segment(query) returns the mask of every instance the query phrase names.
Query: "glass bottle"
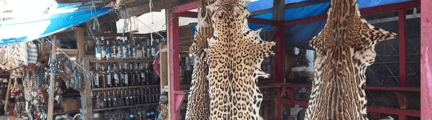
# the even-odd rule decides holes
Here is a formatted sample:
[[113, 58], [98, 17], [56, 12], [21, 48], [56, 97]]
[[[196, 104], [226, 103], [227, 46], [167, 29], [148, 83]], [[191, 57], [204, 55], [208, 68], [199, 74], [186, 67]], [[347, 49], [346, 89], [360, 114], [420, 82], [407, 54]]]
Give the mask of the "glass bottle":
[[141, 79], [140, 77], [141, 83], [141, 85], [146, 85], [147, 84], [146, 79], [147, 81], [146, 73], [144, 68], [144, 64], [143, 66], [144, 63], [141, 63], [140, 66], [140, 75]]
[[135, 75], [135, 79], [136, 83], [135, 81], [136, 85], [142, 85], [141, 82], [140, 71], [138, 65], [138, 63], [133, 64], [136, 66], [134, 66], [134, 70], [133, 70]]
[[124, 70], [125, 72], [124, 68], [125, 67], [120, 64], [119, 65], [119, 67], [120, 71], [119, 69], [120, 77], [120, 86], [125, 86], [125, 77]]
[[130, 80], [129, 82], [130, 78], [129, 73], [129, 68], [128, 63], [124, 63], [123, 69], [125, 70], [123, 71], [124, 77], [124, 83], [125, 85], [123, 86], [130, 86], [130, 82], [129, 84]]
[[137, 40], [136, 42], [136, 46], [135, 46], [137, 51], [136, 55], [137, 59], [142, 59], [143, 58], [142, 54], [143, 56], [142, 46], [140, 41], [142, 40]]
[[108, 74], [106, 74], [107, 82], [107, 87], [113, 87], [112, 82], [113, 84], [112, 80], [113, 76], [112, 77], [113, 72], [113, 68], [112, 70], [110, 64], [107, 64], [107, 67], [108, 69], [106, 73]]
[[151, 42], [148, 38], [147, 41], [146, 46], [147, 52], [146, 56], [147, 58], [151, 57], [151, 52], [152, 54], [151, 49]]
[[157, 45], [156, 44], [158, 39], [153, 39], [151, 45], [151, 52], [152, 50], [151, 56], [152, 58], [156, 58], [157, 54]]
[[123, 51], [122, 46], [122, 42], [119, 41], [121, 40], [117, 40], [117, 47], [116, 45], [117, 49], [117, 59], [122, 59], [123, 57]]
[[118, 52], [116, 43], [113, 39], [111, 46], [111, 57], [112, 59], [116, 59], [117, 57]]
[[133, 54], [132, 47], [133, 49], [132, 45], [132, 41], [130, 39], [128, 42], [127, 40], [127, 45], [128, 55], [128, 59], [133, 59]]
[[133, 43], [130, 45], [131, 49], [130, 47], [132, 56], [133, 59], [137, 59], [137, 53], [136, 42], [137, 44], [136, 40], [132, 40], [131, 42]]
[[133, 90], [129, 89], [129, 95], [130, 105], [134, 105], [135, 104], [134, 101], [135, 101], [134, 98], [134, 90], [132, 89]]
[[140, 101], [141, 99], [140, 103], [142, 104], [146, 104], [145, 99], [144, 92], [144, 88], [140, 88]]
[[106, 60], [106, 52], [105, 41], [103, 37], [101, 37], [101, 48], [100, 46], [101, 52], [101, 58], [102, 60]]
[[127, 90], [122, 91], [124, 92], [125, 104], [127, 106], [131, 105], [130, 104], [129, 95], [127, 91]]
[[145, 65], [146, 79], [147, 77], [146, 81], [146, 85], [151, 85], [152, 78], [151, 75], [151, 70], [149, 69], [149, 65], [146, 61]]
[[134, 64], [130, 63], [128, 69], [129, 67], [128, 71], [129, 77], [130, 86], [134, 86], [137, 85], [135, 79], [136, 78], [134, 72], [133, 65]]
[[147, 47], [146, 42], [147, 44], [146, 40], [143, 39], [141, 42], [142, 44], [141, 43], [142, 51], [142, 59], [147, 59]]
[[98, 64], [96, 64], [95, 77], [95, 82], [94, 80], [95, 84], [95, 88], [99, 88], [100, 87], [99, 80], [100, 82], [100, 77], [98, 69], [98, 67], [99, 69]]
[[105, 108], [107, 107], [107, 94], [105, 91], [103, 94], [103, 98], [102, 107]]
[[125, 40], [123, 40], [122, 47], [122, 57], [123, 59], [127, 59], [128, 57], [128, 52], [127, 45]]
[[108, 106], [107, 104], [108, 107], [113, 107], [112, 101], [111, 100], [110, 91], [108, 91], [107, 94], [107, 102]]
[[149, 94], [148, 90], [149, 92], [148, 88], [149, 90], [148, 86], [145, 90], [144, 88], [145, 101], [145, 103], [150, 103], [149, 98]]
[[92, 104], [94, 109], [98, 108], [97, 107], [98, 100], [97, 102], [98, 98], [98, 97], [96, 93], [95, 92], [95, 91], [91, 93], [92, 97], [93, 97]]
[[107, 83], [106, 74], [107, 73], [106, 68], [105, 66], [101, 64], [100, 79], [101, 83], [100, 83], [104, 89], [105, 88], [107, 87]]
[[117, 96], [116, 91], [115, 89], [112, 93], [112, 98], [113, 100], [112, 101], [113, 107], [117, 107], [118, 105]]
[[121, 90], [117, 90], [118, 106], [124, 106], [123, 97], [122, 91]]
[[106, 59], [108, 60], [112, 59], [112, 48], [110, 44], [110, 40], [106, 40], [106, 47], [105, 45], [106, 49]]
[[95, 56], [97, 60], [101, 60], [101, 51], [102, 53], [101, 48], [101, 41], [100, 40], [96, 38], [95, 52]]
[[116, 64], [113, 64], [114, 69], [113, 67], [114, 73], [113, 71], [114, 76], [113, 74], [114, 78], [114, 86], [116, 87], [120, 86], [120, 80], [119, 71]]

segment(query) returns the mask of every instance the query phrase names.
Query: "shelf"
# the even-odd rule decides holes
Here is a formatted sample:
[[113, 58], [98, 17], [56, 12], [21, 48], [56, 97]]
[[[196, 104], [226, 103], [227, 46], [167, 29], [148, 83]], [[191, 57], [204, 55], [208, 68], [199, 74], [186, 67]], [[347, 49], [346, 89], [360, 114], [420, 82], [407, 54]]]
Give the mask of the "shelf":
[[157, 105], [160, 103], [150, 103], [148, 104], [141, 104], [135, 105], [125, 106], [115, 107], [105, 108], [93, 109], [93, 111], [98, 112], [96, 111], [101, 111], [114, 110], [118, 109], [131, 108], [135, 107], [148, 106], [153, 105]]
[[53, 113], [53, 115], [62, 115], [67, 114], [70, 113], [68, 114], [73, 113], [79, 113], [81, 111], [77, 110], [75, 111], [64, 112], [58, 113]]
[[118, 59], [112, 60], [102, 60], [90, 59], [89, 62], [92, 63], [112, 63], [125, 62], [129, 62], [127, 63], [134, 62], [151, 62], [154, 60], [151, 58], [147, 58], [145, 59], [120, 59], [116, 60]]
[[141, 85], [139, 86], [129, 86], [117, 87], [113, 87], [99, 88], [92, 88], [92, 91], [97, 91], [106, 90], [121, 89], [127, 89], [132, 88], [130, 89], [135, 88], [150, 87], [158, 87], [161, 85]]

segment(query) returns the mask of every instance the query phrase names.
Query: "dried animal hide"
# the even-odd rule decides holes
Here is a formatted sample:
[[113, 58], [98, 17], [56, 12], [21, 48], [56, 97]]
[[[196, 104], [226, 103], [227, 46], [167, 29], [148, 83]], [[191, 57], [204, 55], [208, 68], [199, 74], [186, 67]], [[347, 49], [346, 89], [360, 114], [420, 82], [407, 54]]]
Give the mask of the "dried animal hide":
[[21, 43], [19, 44], [12, 45], [1, 47], [0, 48], [0, 68], [4, 70], [9, 70], [17, 68], [21, 66], [25, 66], [28, 64], [27, 53], [28, 52], [27, 47], [27, 43]]
[[205, 50], [207, 55], [206, 60], [208, 63], [210, 68], [208, 77], [210, 84], [210, 119], [234, 119], [232, 120], [243, 119], [253, 120], [262, 119], [259, 115], [259, 111], [263, 97], [261, 92], [257, 85], [257, 78], [262, 77], [266, 78], [270, 75], [261, 71], [261, 64], [264, 58], [274, 54], [272, 48], [275, 44], [275, 42], [264, 41], [260, 38], [259, 34], [261, 30], [255, 31], [250, 30], [247, 24], [247, 19], [251, 13], [245, 8], [249, 2], [241, 0], [218, 0], [217, 2], [207, 7], [211, 10], [211, 21], [214, 31], [212, 38], [208, 39], [209, 48]]
[[188, 99], [188, 104], [186, 114], [186, 120], [199, 120], [205, 118], [209, 118], [210, 113], [209, 106], [210, 108], [209, 85], [209, 81], [205, 79], [208, 74], [208, 64], [204, 62], [205, 53], [203, 49], [208, 48], [207, 39], [213, 35], [213, 29], [210, 23], [210, 11], [205, 7], [210, 4], [210, 0], [200, 0], [199, 6], [198, 21], [197, 29], [195, 32], [195, 40], [190, 48], [190, 52], [193, 57], [194, 61], [194, 67], [193, 71], [190, 91]]
[[374, 48], [377, 43], [385, 40], [394, 39], [397, 34], [391, 33], [375, 27], [369, 24], [361, 17], [356, 0], [331, 0], [331, 9], [329, 9], [327, 22], [322, 31], [310, 41], [309, 45], [315, 49], [317, 54], [314, 67], [315, 77], [312, 83], [312, 93], [310, 97], [309, 104], [306, 114], [306, 120], [313, 120], [340, 119], [346, 119], [363, 120], [367, 119], [366, 95], [364, 89], [366, 82], [365, 69], [374, 62], [376, 54]]

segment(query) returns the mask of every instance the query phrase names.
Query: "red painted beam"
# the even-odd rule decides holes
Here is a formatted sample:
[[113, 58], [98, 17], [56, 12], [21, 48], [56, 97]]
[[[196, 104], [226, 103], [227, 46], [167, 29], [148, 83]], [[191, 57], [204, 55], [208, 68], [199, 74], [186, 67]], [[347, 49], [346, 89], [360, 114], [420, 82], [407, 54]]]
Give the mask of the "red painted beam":
[[[416, 117], [420, 117], [420, 111], [416, 110], [409, 110], [399, 109], [389, 108], [371, 107], [367, 107], [367, 112], [378, 113], [390, 114], [395, 115], [412, 116]], [[282, 104], [299, 105], [304, 106], [308, 106], [308, 101], [293, 100], [295, 101], [291, 102], [291, 100], [286, 99], [282, 99], [277, 102], [281, 102]]]
[[[248, 22], [250, 23], [263, 24], [267, 25], [280, 26], [282, 23], [278, 21], [270, 20], [263, 19], [253, 18], [248, 18]], [[178, 13], [178, 16], [182, 17], [186, 17], [197, 18], [197, 14], [198, 16], [197, 12], [181, 12], [183, 13]]]
[[281, 114], [282, 108], [282, 103], [283, 105], [282, 100], [283, 100], [282, 97], [283, 93], [282, 92], [282, 88], [277, 88], [277, 102], [276, 100], [277, 104], [277, 120], [281, 120], [282, 118], [282, 112]]
[[432, 27], [432, 12], [430, 12], [432, 5], [432, 1], [430, 0], [421, 0], [421, 54], [421, 118], [424, 120], [432, 120], [432, 66], [432, 33], [431, 35]]
[[367, 107], [367, 111], [369, 112], [376, 113], [382, 113], [387, 114], [400, 115], [409, 116], [420, 117], [420, 111], [416, 110], [409, 110], [399, 109], [389, 108], [373, 107]]
[[272, 41], [277, 41], [276, 48], [276, 61], [277, 65], [275, 67], [276, 74], [275, 72], [276, 79], [276, 83], [283, 83], [284, 81], [284, 65], [285, 51], [284, 47], [285, 47], [284, 27], [280, 26], [276, 32], [276, 33]]
[[180, 5], [172, 9], [171, 10], [172, 13], [176, 13], [187, 12], [189, 10], [195, 9], [199, 7], [198, 6], [199, 1], [195, 1], [197, 2], [193, 2], [189, 3]]
[[176, 105], [177, 98], [176, 91], [180, 91], [180, 80], [179, 57], [179, 18], [178, 16], [170, 15], [170, 19], [171, 17], [172, 19], [169, 24], [170, 29], [169, 27], [170, 32], [169, 33], [170, 37], [169, 44], [169, 48], [170, 76], [170, 83], [171, 91], [170, 89], [171, 105], [170, 104], [171, 111], [170, 109], [171, 115], [171, 120], [180, 120], [180, 116], [179, 112], [174, 109], [176, 109], [178, 105]]
[[406, 27], [406, 12], [404, 8], [398, 10], [399, 22], [399, 58], [400, 76], [400, 87], [407, 87], [407, 46]]
[[[383, 12], [394, 10], [410, 8], [416, 7], [420, 6], [420, 0], [413, 0], [415, 1], [411, 1], [398, 3], [386, 5], [373, 7], [368, 8], [360, 9], [360, 13], [363, 14], [367, 14]], [[285, 26], [289, 25], [305, 23], [317, 21], [327, 20], [327, 15], [320, 15], [318, 16], [310, 17], [293, 20], [285, 21], [281, 24]]]

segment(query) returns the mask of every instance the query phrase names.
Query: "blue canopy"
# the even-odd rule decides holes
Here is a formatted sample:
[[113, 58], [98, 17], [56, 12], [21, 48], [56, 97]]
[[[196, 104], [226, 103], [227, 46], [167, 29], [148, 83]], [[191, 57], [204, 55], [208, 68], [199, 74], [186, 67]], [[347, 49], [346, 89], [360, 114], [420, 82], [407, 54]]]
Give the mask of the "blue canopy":
[[[88, 9], [86, 10], [80, 10], [69, 12], [53, 14], [42, 15], [37, 17], [16, 19], [0, 23], [0, 46], [3, 46], [15, 44], [32, 40], [51, 35], [57, 32], [64, 30], [73, 26], [78, 25], [93, 19], [95, 14], [99, 17], [106, 14], [110, 12], [115, 9], [109, 7], [100, 8], [92, 11]], [[72, 3], [70, 4], [59, 4], [58, 10], [64, 10], [78, 7], [83, 4], [79, 3]]]
[[[321, 21], [318, 21], [300, 24], [285, 26], [285, 36], [286, 44], [291, 44], [297, 47], [302, 48], [311, 48], [306, 44], [322, 30], [326, 22], [325, 20]], [[318, 4], [288, 9], [285, 10], [285, 21], [298, 19], [303, 18], [310, 17], [327, 14], [328, 10], [331, 7], [330, 0], [285, 0], [285, 4], [306, 3], [320, 3]], [[396, 3], [410, 1], [408, 0], [357, 0], [360, 9], [365, 8], [379, 6]], [[254, 12], [273, 8], [273, 0], [259, 0], [248, 4], [247, 8], [250, 12]], [[266, 25], [260, 24], [249, 23], [249, 29], [256, 30], [263, 27], [263, 30], [268, 30], [274, 28], [270, 25]], [[253, 18], [272, 20], [273, 18], [273, 12], [269, 12], [251, 16]]]

